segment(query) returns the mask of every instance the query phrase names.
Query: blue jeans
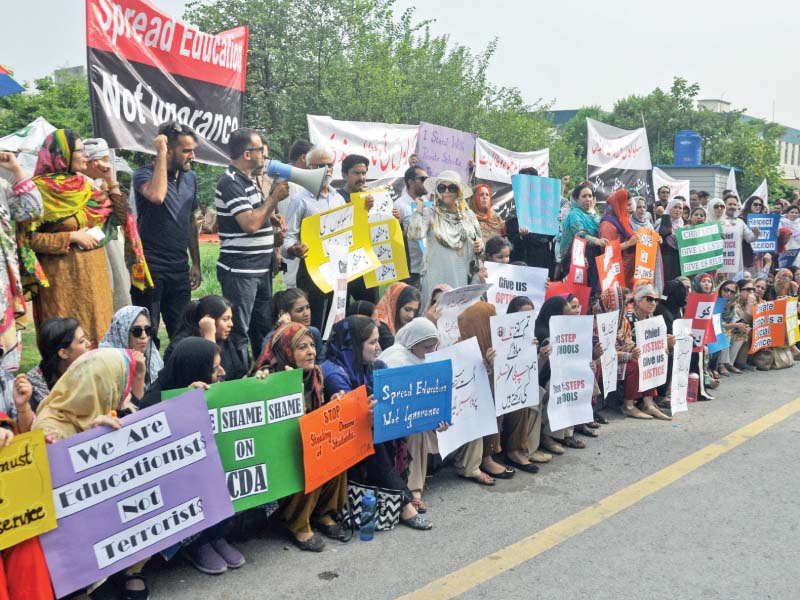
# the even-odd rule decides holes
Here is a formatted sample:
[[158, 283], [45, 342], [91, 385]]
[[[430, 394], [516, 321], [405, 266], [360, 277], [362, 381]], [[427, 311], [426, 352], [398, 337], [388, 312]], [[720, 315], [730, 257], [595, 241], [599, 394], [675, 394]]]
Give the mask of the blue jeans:
[[259, 276], [245, 276], [233, 274], [218, 267], [217, 276], [221, 285], [223, 296], [231, 302], [233, 315], [233, 328], [231, 332], [231, 342], [248, 365], [248, 339], [254, 356], [258, 357], [264, 339], [272, 328], [269, 317], [272, 299], [272, 272]]

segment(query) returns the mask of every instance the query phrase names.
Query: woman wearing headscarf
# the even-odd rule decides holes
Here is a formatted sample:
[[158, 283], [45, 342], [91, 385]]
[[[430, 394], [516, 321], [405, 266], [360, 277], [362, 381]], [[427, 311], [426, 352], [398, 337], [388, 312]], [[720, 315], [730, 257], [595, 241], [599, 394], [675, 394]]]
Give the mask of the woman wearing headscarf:
[[503, 221], [497, 212], [493, 210], [492, 201], [491, 188], [485, 184], [480, 184], [475, 187], [474, 192], [468, 201], [468, 205], [475, 215], [480, 226], [482, 237], [484, 243], [496, 235], [504, 236], [506, 232], [506, 227]]
[[666, 210], [662, 217], [656, 222], [655, 226], [661, 237], [661, 253], [663, 264], [664, 280], [669, 281], [674, 279], [681, 275], [678, 251], [677, 240], [675, 233], [677, 229], [682, 228], [685, 224], [683, 218], [683, 201], [680, 197], [676, 197], [668, 202]]
[[589, 182], [583, 182], [574, 188], [572, 193], [569, 212], [562, 223], [560, 243], [561, 255], [561, 272], [564, 276], [569, 272], [571, 261], [573, 240], [576, 236], [585, 239], [586, 243], [585, 259], [587, 263], [588, 277], [587, 284], [595, 290], [599, 289], [598, 277], [595, 258], [600, 255], [608, 242], [599, 232], [599, 221], [595, 208], [596, 201], [592, 186]]
[[126, 197], [109, 169], [102, 189], [95, 188], [91, 180], [78, 172], [86, 169], [86, 155], [81, 139], [70, 129], [58, 129], [47, 137], [40, 151], [33, 180], [42, 196], [44, 211], [41, 220], [32, 222], [25, 227], [21, 236], [22, 265], [29, 277], [28, 288], [33, 296], [34, 317], [37, 325], [54, 316], [71, 316], [79, 320], [94, 346], [106, 332], [113, 314], [111, 284], [104, 245], [117, 236], [117, 225], [122, 225], [126, 238], [126, 248], [132, 284], [141, 289], [152, 284], [133, 215], [128, 209]]
[[155, 381], [164, 365], [163, 361], [153, 340], [156, 333], [152, 328], [148, 309], [135, 306], [127, 306], [118, 310], [113, 317], [107, 333], [100, 343], [100, 348], [113, 348], [137, 350], [145, 356], [147, 367], [145, 379], [145, 390]]
[[379, 341], [381, 349], [385, 350], [394, 344], [396, 332], [405, 325], [409, 323], [418, 316], [421, 306], [421, 296], [418, 289], [403, 282], [397, 282], [390, 285], [376, 307], [379, 323]]
[[[529, 461], [527, 446], [529, 411], [525, 409], [520, 409], [498, 417], [498, 433], [483, 438], [483, 454], [479, 469], [492, 478], [509, 479], [514, 475], [514, 468], [530, 473], [538, 472], [538, 467]], [[490, 386], [494, 395], [493, 365], [494, 361], [494, 350], [491, 345], [491, 337], [490, 318], [496, 315], [495, 307], [488, 303], [479, 301], [464, 310], [458, 317], [458, 324], [461, 341], [476, 337], [488, 373]], [[505, 448], [504, 461], [509, 467], [502, 466], [494, 460], [493, 456], [500, 453]]]
[[407, 229], [408, 240], [426, 240], [425, 264], [421, 290], [423, 297], [429, 297], [434, 286], [444, 283], [455, 288], [467, 285], [471, 276], [471, 266], [483, 250], [484, 245], [480, 225], [474, 212], [466, 206], [465, 199], [471, 197], [472, 189], [462, 183], [459, 174], [453, 171], [443, 171], [436, 177], [429, 177], [424, 183], [426, 190], [435, 195], [434, 207], [424, 207], [423, 199], [418, 199]]
[[[373, 371], [387, 366], [377, 358], [380, 354], [378, 328], [373, 321], [362, 315], [347, 317], [333, 326], [327, 349], [326, 359], [321, 365], [324, 381], [325, 396], [330, 398], [339, 393], [346, 393], [364, 385], [371, 400], [373, 392]], [[403, 441], [391, 441], [374, 444], [374, 453], [350, 469], [350, 478], [363, 484], [397, 490], [402, 497], [400, 521], [413, 529], [427, 530], [432, 528], [432, 524], [418, 512], [413, 503], [414, 497], [402, 476], [408, 467], [407, 448]]]
[[140, 403], [140, 408], [144, 409], [160, 402], [163, 391], [192, 387], [200, 389], [207, 389], [210, 384], [215, 383], [224, 375], [224, 369], [221, 365], [221, 361], [219, 347], [208, 339], [190, 336], [183, 339], [177, 344], [166, 364], [161, 370], [153, 383], [147, 389]]
[[[748, 215], [753, 214], [758, 215], [768, 213], [768, 208], [763, 199], [757, 196], [751, 196], [746, 201], [739, 214], [739, 218], [746, 224]], [[763, 253], [754, 253], [750, 242], [743, 238], [742, 242], [742, 257], [744, 269], [754, 266], [761, 268], [763, 263], [762, 259], [764, 255]]]
[[[343, 472], [309, 493], [298, 492], [283, 500], [277, 517], [292, 535], [293, 542], [303, 551], [321, 552], [326, 545], [321, 537], [314, 532], [312, 525], [333, 539], [346, 540], [347, 536], [334, 519], [347, 505], [347, 473]], [[292, 322], [281, 326], [274, 332], [261, 356], [256, 363], [256, 369], [267, 365], [272, 373], [293, 369], [303, 369], [303, 391], [305, 414], [311, 413], [326, 403], [323, 387], [323, 374], [316, 362], [316, 351], [311, 333], [306, 327], [298, 323]]]
[[630, 217], [630, 221], [631, 227], [634, 232], [638, 232], [639, 229], [653, 229], [653, 222], [651, 214], [647, 210], [647, 200], [643, 197], [639, 196], [635, 196], [631, 199], [634, 203], [635, 209], [633, 213]]
[[[623, 353], [620, 361], [625, 363], [624, 385], [620, 386], [624, 391], [624, 396], [622, 412], [625, 416], [641, 419], [652, 419], [671, 420], [671, 418], [663, 413], [656, 407], [654, 400], [657, 394], [657, 389], [639, 390], [639, 373], [638, 358], [641, 352], [637, 345], [635, 323], [651, 318], [656, 307], [658, 295], [655, 289], [651, 284], [640, 285], [633, 293], [633, 307], [623, 315], [617, 339], [617, 350]], [[636, 405], [639, 400], [643, 401], [641, 411]], [[672, 336], [668, 334], [668, 343], [671, 348]]]
[[[438, 346], [438, 333], [435, 325], [427, 318], [417, 317], [400, 329], [395, 337], [394, 344], [381, 354], [381, 360], [390, 368], [424, 364], [426, 355], [436, 350]], [[408, 471], [407, 484], [414, 498], [412, 503], [419, 513], [424, 513], [428, 510], [421, 498], [427, 473], [428, 455], [439, 453], [436, 431], [427, 431], [409, 435], [406, 439], [408, 455]], [[439, 432], [447, 429], [447, 423], [440, 423]]]
[[[120, 429], [122, 424], [117, 416], [135, 410], [130, 403], [131, 394], [138, 390], [141, 398], [146, 367], [144, 356], [131, 350], [111, 349], [101, 349], [86, 353], [74, 362], [60, 378], [50, 393], [39, 406], [33, 429], [43, 431], [48, 441], [57, 442], [98, 426]], [[146, 580], [141, 573], [147, 558], [124, 571], [122, 575], [125, 597], [136, 598], [147, 598]]]
[[[800, 247], [800, 210], [797, 206], [789, 205], [783, 212], [780, 222], [780, 228], [787, 230], [789, 232], [785, 250], [794, 250]], [[793, 265], [799, 264], [797, 258], [790, 264]]]
[[601, 220], [599, 227], [599, 235], [611, 242], [617, 240], [620, 244], [624, 283], [624, 287], [631, 288], [633, 280], [638, 234], [633, 230], [630, 220], [635, 211], [635, 207], [627, 190], [623, 188], [618, 190], [610, 195], [606, 204], [605, 214]]

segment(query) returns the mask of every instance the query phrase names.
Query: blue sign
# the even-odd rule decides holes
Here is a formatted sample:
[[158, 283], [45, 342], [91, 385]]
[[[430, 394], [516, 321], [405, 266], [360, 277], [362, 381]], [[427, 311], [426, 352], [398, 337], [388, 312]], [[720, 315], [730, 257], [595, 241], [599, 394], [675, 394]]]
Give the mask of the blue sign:
[[441, 422], [451, 423], [452, 397], [452, 365], [450, 360], [395, 368], [382, 369], [374, 371], [374, 396], [377, 403], [374, 408], [374, 444], [407, 436], [411, 434], [437, 429]]
[[778, 257], [778, 268], [786, 268], [794, 264], [797, 257], [800, 252], [800, 248], [796, 249], [788, 250], [783, 254]]
[[517, 217], [520, 228], [527, 228], [530, 233], [534, 233], [554, 236], [558, 234], [559, 224], [561, 183], [560, 179], [525, 175], [513, 175], [512, 180], [512, 186]]
[[716, 299], [712, 318], [715, 325], [715, 331], [719, 330], [716, 334], [716, 341], [707, 345], [708, 352], [711, 354], [715, 353], [731, 346], [730, 340], [725, 333], [721, 325], [721, 319], [723, 310], [727, 302], [724, 298]]
[[759, 230], [758, 238], [750, 244], [753, 252], [758, 253], [777, 252], [777, 241], [778, 229], [780, 221], [780, 215], [774, 214], [753, 214], [751, 213], [747, 215], [747, 226], [752, 229], [755, 227]]

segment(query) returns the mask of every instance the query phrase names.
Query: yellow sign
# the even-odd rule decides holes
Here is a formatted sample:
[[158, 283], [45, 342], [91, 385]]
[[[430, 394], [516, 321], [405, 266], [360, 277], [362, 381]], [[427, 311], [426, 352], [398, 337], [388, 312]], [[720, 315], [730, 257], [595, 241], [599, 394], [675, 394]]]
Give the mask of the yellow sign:
[[51, 480], [43, 431], [34, 432], [18, 435], [9, 446], [0, 450], [0, 550], [7, 548], [56, 528], [56, 521]]
[[787, 340], [789, 345], [793, 345], [799, 341], [800, 341], [800, 324], [798, 321], [798, 314], [797, 310], [798, 306], [798, 298], [789, 298], [786, 303], [786, 314]]
[[380, 262], [378, 268], [364, 276], [365, 286], [369, 288], [385, 285], [408, 278], [409, 274], [401, 225], [397, 219], [392, 219], [369, 223], [370, 231], [370, 239], [373, 250]]
[[380, 262], [373, 251], [369, 236], [368, 214], [364, 207], [363, 199], [305, 218], [301, 224], [301, 240], [309, 247], [305, 260], [309, 275], [320, 290], [329, 294], [333, 289], [338, 270], [331, 268], [329, 248], [333, 245], [343, 246], [349, 249], [348, 282], [358, 278], [380, 266]]

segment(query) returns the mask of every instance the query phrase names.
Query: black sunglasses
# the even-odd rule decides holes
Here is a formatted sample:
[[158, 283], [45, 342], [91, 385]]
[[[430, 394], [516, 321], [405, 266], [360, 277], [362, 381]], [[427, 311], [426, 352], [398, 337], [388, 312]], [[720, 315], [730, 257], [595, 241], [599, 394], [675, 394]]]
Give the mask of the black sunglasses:
[[741, 291], [746, 291], [751, 292], [755, 290], [755, 288], [753, 287], [746, 287], [741, 289], [743, 290]]
[[154, 332], [152, 326], [148, 325], [149, 326], [136, 326], [132, 327], [129, 331], [131, 335], [132, 335], [136, 338], [141, 338], [145, 333], [148, 337], [152, 337]]
[[440, 184], [437, 186], [437, 190], [440, 194], [445, 192], [458, 193], [459, 189], [459, 186], [455, 184]]
[[645, 300], [649, 303], [654, 303], [658, 300], [654, 297], [650, 296], [645, 296], [644, 299]]
[[732, 294], [736, 293], [737, 289], [735, 288], [723, 288], [723, 290], [721, 291], [726, 292]]

